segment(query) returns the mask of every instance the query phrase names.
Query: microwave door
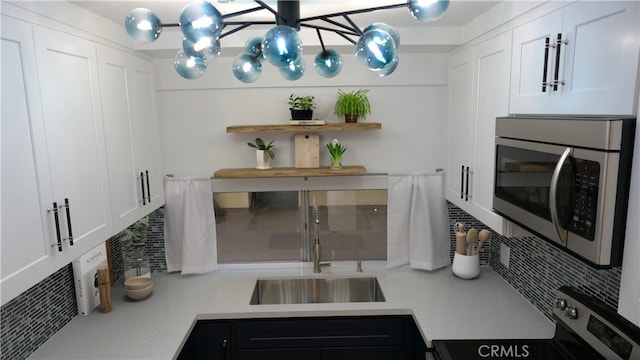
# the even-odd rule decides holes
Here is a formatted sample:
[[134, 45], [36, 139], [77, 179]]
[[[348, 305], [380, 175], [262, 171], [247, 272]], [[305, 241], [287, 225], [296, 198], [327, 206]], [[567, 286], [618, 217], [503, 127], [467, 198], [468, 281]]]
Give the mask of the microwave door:
[[[552, 220], [551, 201], [551, 187], [553, 174], [567, 147], [510, 139], [496, 138], [496, 163], [494, 177], [494, 210], [510, 220], [538, 235], [564, 247], [566, 242], [561, 239]], [[556, 192], [554, 199], [556, 206], [556, 215], [561, 225], [565, 228], [569, 217], [572, 192], [571, 176], [572, 162], [570, 158], [563, 162], [558, 175]]]

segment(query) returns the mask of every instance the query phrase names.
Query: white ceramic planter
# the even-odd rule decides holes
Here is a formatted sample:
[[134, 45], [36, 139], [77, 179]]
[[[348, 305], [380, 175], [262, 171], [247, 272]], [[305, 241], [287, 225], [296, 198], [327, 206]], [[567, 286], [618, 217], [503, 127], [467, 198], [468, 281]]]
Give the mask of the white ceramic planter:
[[256, 156], [257, 164], [256, 168], [262, 170], [266, 169], [270, 169], [271, 167], [270, 165], [271, 159], [266, 153], [264, 150], [256, 150]]

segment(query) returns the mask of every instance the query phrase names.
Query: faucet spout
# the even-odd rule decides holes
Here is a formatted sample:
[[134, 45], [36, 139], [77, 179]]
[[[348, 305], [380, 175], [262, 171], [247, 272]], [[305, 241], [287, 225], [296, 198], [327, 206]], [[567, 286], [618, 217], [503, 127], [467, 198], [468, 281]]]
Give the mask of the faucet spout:
[[317, 206], [314, 206], [314, 234], [313, 257], [313, 273], [321, 273], [321, 266], [330, 266], [330, 262], [323, 261], [321, 260], [322, 256], [322, 252], [319, 237], [319, 223], [320, 225], [319, 211]]

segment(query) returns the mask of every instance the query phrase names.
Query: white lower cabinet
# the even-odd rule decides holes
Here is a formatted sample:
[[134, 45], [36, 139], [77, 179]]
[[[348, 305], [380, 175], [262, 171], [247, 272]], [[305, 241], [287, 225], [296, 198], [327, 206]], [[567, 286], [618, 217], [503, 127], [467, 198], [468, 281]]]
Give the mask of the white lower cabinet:
[[511, 32], [507, 32], [454, 54], [451, 58], [449, 67], [450, 109], [450, 156], [446, 195], [447, 199], [500, 234], [506, 234], [508, 222], [492, 211], [493, 183], [493, 175], [495, 159], [495, 117], [508, 115], [509, 95], [509, 67], [511, 56]]
[[153, 63], [110, 47], [98, 45], [98, 54], [101, 92], [109, 173], [109, 181], [111, 192], [112, 213], [115, 233], [121, 230], [163, 204], [164, 198], [158, 143], [153, 76]]
[[516, 114], [635, 114], [637, 97], [636, 84], [638, 70], [640, 21], [638, 1], [585, 1], [571, 4], [514, 29], [513, 46], [513, 58], [511, 74], [510, 112]]
[[33, 39], [32, 25], [2, 15], [1, 50], [1, 76], [2, 80], [1, 99], [1, 200], [1, 246], [0, 250], [1, 258], [0, 280], [2, 305], [25, 290], [34, 285], [48, 274], [56, 270], [61, 260], [56, 248], [50, 246], [52, 225], [51, 216], [46, 210], [50, 192], [46, 170], [46, 152], [38, 152], [37, 144], [44, 142], [44, 127], [36, 67]]

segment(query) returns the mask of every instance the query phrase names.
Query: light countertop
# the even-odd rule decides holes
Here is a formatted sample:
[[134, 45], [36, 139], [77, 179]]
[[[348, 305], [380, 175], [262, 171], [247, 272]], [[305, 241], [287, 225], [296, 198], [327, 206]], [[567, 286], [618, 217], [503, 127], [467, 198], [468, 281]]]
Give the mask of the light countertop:
[[[428, 346], [433, 339], [552, 338], [555, 325], [490, 268], [483, 268], [479, 277], [473, 280], [461, 280], [453, 275], [450, 267], [432, 272], [402, 268], [387, 271], [382, 264], [364, 262], [364, 273], [356, 273], [354, 261], [352, 266], [336, 266], [322, 269], [322, 274], [313, 274], [308, 266], [290, 269], [220, 270], [211, 274], [184, 276], [174, 273], [153, 274], [154, 284], [153, 294], [143, 301], [127, 300], [121, 281], [112, 287], [113, 312], [102, 314], [98, 309], [87, 316], [77, 316], [34, 353], [29, 359], [170, 359], [175, 355], [196, 319], [218, 319], [311, 316], [412, 314]], [[256, 278], [306, 276], [376, 276], [386, 298], [386, 302], [372, 303], [345, 303], [278, 305], [249, 305]]]

